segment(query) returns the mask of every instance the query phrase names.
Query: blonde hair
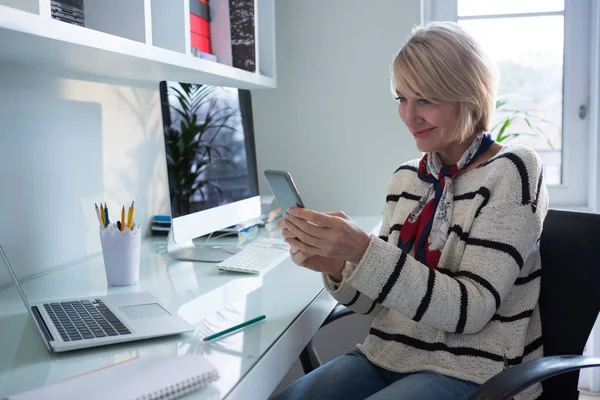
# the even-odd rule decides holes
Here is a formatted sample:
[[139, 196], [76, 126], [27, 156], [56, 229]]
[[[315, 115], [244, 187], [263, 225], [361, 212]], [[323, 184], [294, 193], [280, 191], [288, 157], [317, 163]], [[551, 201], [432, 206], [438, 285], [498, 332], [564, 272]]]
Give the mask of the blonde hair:
[[395, 89], [403, 95], [436, 103], [443, 101], [457, 101], [460, 106], [459, 117], [452, 136], [461, 142], [487, 130], [495, 107], [496, 70], [479, 44], [462, 28], [454, 22], [432, 22], [424, 26], [417, 27], [411, 32], [407, 41], [395, 58], [393, 64], [393, 73]]

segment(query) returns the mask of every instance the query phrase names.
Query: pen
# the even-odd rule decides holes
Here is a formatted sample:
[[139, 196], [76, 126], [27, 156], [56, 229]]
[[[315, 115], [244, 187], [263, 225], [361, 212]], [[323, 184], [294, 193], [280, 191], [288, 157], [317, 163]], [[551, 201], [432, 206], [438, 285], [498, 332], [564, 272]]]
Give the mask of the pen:
[[203, 341], [209, 341], [217, 338], [227, 334], [234, 331], [244, 328], [261, 321], [267, 318], [264, 314], [260, 316], [232, 327], [204, 338]]
[[104, 206], [105, 220], [105, 227], [109, 227], [108, 226], [110, 223], [108, 209], [106, 202]]

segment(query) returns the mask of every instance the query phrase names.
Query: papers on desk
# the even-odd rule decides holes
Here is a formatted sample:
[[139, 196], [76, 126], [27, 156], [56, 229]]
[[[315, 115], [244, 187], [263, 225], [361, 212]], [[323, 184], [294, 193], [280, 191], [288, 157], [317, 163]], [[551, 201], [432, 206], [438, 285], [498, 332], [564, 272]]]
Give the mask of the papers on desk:
[[162, 399], [174, 399], [199, 389], [219, 378], [218, 372], [210, 362], [203, 357], [198, 355], [163, 357], [150, 357], [136, 358], [93, 371], [46, 386], [16, 395], [8, 397], [9, 400], [59, 399], [63, 400], [78, 399], [94, 400], [115, 399], [142, 399], [147, 400]]

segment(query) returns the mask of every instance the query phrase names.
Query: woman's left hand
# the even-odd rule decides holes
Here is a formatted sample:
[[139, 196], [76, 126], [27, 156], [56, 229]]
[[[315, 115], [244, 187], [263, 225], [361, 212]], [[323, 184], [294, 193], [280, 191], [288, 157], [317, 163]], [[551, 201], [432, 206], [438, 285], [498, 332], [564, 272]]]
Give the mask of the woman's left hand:
[[358, 224], [341, 211], [330, 213], [322, 213], [297, 207], [289, 209], [285, 215], [282, 224], [291, 234], [285, 238], [286, 242], [305, 253], [344, 260], [358, 264], [370, 243], [370, 237], [360, 228]]

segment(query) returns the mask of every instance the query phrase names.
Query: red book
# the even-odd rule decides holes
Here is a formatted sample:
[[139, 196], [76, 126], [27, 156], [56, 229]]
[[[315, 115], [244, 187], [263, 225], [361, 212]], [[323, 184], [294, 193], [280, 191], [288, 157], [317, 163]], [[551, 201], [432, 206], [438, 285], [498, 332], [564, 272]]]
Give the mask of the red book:
[[210, 14], [208, 4], [208, 0], [189, 0], [190, 8], [190, 36], [191, 46], [197, 48], [199, 51], [212, 54], [212, 51], [210, 37]]
[[190, 36], [191, 42], [191, 46], [196, 48], [200, 51], [206, 53], [212, 54], [212, 50], [210, 40], [209, 38], [199, 35], [193, 32], [192, 31]]
[[202, 18], [190, 12], [190, 28], [191, 32], [205, 37], [210, 39], [210, 28], [209, 21]]

